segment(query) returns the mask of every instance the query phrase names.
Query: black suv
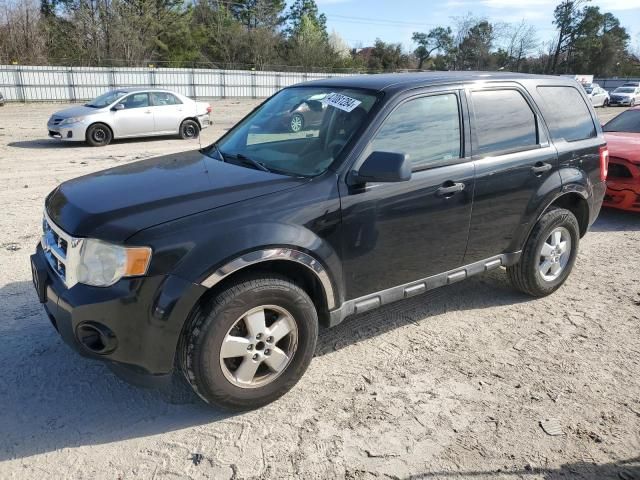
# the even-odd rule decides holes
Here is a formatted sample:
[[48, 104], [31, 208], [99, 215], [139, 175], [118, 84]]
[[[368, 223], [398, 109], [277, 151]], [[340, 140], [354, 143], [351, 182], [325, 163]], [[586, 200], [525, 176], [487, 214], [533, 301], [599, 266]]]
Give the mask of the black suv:
[[[536, 297], [551, 294], [563, 284], [575, 263], [580, 239], [598, 215], [604, 193], [608, 156], [601, 128], [582, 88], [572, 80], [559, 77], [465, 72], [356, 76], [314, 81], [282, 90], [258, 107], [214, 144], [201, 150], [142, 161], [67, 181], [46, 197], [43, 238], [31, 260], [35, 287], [51, 321], [64, 340], [86, 355], [103, 359], [119, 374], [138, 383], [161, 384], [179, 371], [206, 402], [238, 409], [258, 407], [280, 397], [300, 379], [314, 354], [319, 325], [333, 326], [350, 316], [503, 266], [516, 289]], [[294, 132], [265, 127], [264, 119], [283, 104], [299, 105], [310, 99], [321, 102], [321, 121]]]

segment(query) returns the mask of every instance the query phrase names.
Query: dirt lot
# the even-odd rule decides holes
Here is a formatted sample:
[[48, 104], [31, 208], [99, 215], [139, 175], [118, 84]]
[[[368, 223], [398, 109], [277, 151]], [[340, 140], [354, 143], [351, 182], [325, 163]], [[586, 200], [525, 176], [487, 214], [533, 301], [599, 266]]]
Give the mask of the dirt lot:
[[[39, 238], [44, 196], [58, 183], [83, 174], [158, 154], [197, 148], [197, 143], [171, 139], [120, 142], [98, 149], [47, 140], [45, 121], [60, 105], [10, 105], [0, 109], [0, 445], [0, 478], [174, 479], [185, 478], [418, 478], [640, 479], [640, 216], [605, 210], [582, 243], [577, 265], [566, 285], [550, 298], [532, 300], [511, 290], [501, 270], [348, 320], [333, 330], [321, 331], [316, 359], [298, 386], [280, 401], [258, 411], [234, 416], [212, 409], [195, 400], [173, 404], [161, 393], [127, 386], [100, 363], [81, 358], [64, 345], [47, 320], [31, 286], [28, 257]], [[214, 127], [204, 133], [205, 142], [214, 139], [252, 107], [253, 102], [227, 100], [214, 102]], [[548, 436], [540, 426], [541, 419], [558, 419], [564, 435]], [[620, 110], [610, 109], [598, 113], [608, 118]]]

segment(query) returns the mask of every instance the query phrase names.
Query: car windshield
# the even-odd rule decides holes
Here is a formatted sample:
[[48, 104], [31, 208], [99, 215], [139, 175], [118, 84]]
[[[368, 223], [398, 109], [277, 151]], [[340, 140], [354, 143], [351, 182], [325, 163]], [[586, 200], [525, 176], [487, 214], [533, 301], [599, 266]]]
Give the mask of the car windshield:
[[611, 120], [603, 126], [603, 132], [619, 132], [640, 133], [640, 110], [627, 110]]
[[620, 87], [615, 90], [614, 93], [634, 93], [635, 89], [636, 88], [630, 87]]
[[320, 87], [293, 87], [282, 90], [267, 101], [229, 131], [218, 143], [204, 149], [204, 153], [214, 158], [246, 166], [296, 176], [311, 176], [320, 174], [327, 170], [366, 121], [372, 108], [378, 99], [376, 94], [368, 90]]
[[103, 108], [109, 106], [127, 93], [126, 91], [119, 90], [110, 91], [99, 96], [90, 102], [85, 105], [86, 106], [96, 108]]

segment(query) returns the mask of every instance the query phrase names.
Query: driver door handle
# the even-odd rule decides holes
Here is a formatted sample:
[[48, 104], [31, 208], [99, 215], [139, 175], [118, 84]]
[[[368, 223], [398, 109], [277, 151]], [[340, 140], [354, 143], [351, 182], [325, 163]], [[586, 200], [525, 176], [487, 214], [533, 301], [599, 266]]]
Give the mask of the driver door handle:
[[452, 196], [459, 192], [463, 191], [465, 188], [465, 184], [460, 182], [456, 183], [450, 181], [446, 181], [441, 187], [436, 190], [436, 196], [448, 197], [447, 198]]
[[548, 171], [552, 169], [552, 165], [548, 163], [538, 162], [531, 169], [534, 174], [538, 175]]

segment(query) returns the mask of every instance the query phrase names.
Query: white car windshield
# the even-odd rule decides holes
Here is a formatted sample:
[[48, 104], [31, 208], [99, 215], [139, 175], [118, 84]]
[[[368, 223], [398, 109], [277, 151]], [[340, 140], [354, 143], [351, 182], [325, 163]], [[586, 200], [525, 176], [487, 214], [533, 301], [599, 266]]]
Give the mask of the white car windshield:
[[99, 96], [90, 102], [84, 105], [86, 106], [96, 108], [103, 108], [109, 106], [120, 98], [128, 93], [125, 91], [119, 90], [110, 91]]
[[268, 100], [233, 128], [217, 143], [203, 150], [205, 154], [223, 161], [274, 172], [297, 176], [311, 176], [320, 174], [326, 171], [368, 119], [369, 113], [379, 97], [373, 92], [361, 89], [317, 87], [293, 87], [282, 90]]

